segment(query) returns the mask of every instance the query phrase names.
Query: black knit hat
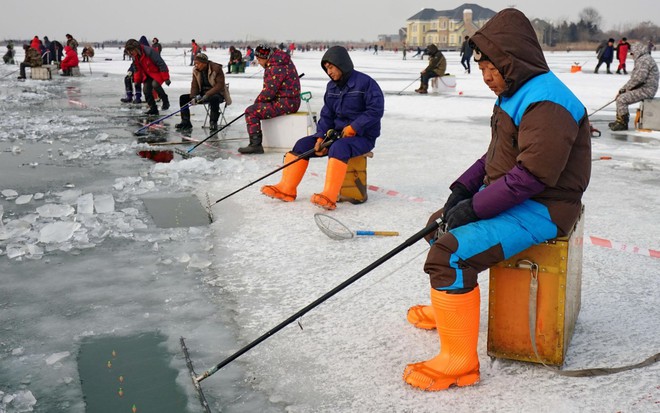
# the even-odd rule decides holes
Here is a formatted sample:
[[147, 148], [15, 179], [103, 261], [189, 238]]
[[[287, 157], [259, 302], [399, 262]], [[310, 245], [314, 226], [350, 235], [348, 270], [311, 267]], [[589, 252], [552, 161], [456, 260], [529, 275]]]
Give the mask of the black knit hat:
[[271, 48], [265, 45], [261, 44], [256, 47], [255, 52], [255, 56], [258, 58], [264, 59], [268, 59], [270, 56], [271, 52]]

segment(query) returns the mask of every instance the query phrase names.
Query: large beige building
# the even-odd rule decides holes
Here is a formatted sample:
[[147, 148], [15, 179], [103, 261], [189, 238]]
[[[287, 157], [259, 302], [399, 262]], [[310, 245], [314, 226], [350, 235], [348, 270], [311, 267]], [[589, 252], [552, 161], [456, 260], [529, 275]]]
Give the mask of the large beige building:
[[407, 19], [407, 46], [412, 47], [424, 47], [430, 44], [434, 44], [441, 48], [460, 48], [465, 35], [470, 36], [485, 24], [491, 18], [495, 15], [495, 11], [474, 4], [466, 3], [452, 10], [438, 10], [427, 8], [423, 9], [418, 13]]

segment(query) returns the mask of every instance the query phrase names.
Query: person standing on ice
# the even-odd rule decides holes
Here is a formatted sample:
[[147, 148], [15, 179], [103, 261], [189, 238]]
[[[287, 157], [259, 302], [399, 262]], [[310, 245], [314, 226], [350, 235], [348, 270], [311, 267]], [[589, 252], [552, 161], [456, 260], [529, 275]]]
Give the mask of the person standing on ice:
[[300, 82], [297, 70], [290, 57], [283, 50], [273, 49], [264, 45], [259, 45], [255, 50], [255, 55], [259, 64], [264, 68], [263, 83], [262, 89], [252, 105], [248, 106], [245, 111], [245, 116], [249, 138], [249, 145], [238, 149], [241, 154], [263, 154], [261, 120], [297, 112], [301, 104], [300, 91]]
[[162, 109], [165, 110], [170, 107], [168, 97], [162, 87], [162, 83], [170, 84], [169, 70], [166, 64], [158, 52], [147, 45], [144, 45], [134, 39], [129, 39], [126, 43], [125, 49], [132, 58], [135, 65], [136, 71], [134, 75], [134, 82], [144, 83], [144, 94], [146, 101], [150, 108], [145, 115], [158, 115], [159, 112], [152, 92], [155, 90], [162, 101]]
[[[327, 85], [316, 133], [298, 140], [291, 151], [286, 154], [283, 162], [288, 163], [298, 158], [300, 154], [316, 149], [314, 157], [328, 156], [325, 184], [323, 192], [315, 194], [311, 197], [311, 203], [328, 210], [334, 210], [347, 169], [347, 163], [350, 158], [366, 154], [373, 149], [381, 130], [381, 121], [384, 111], [384, 99], [382, 91], [377, 82], [367, 75], [354, 69], [353, 63], [347, 50], [340, 46], [333, 46], [326, 51], [321, 61], [321, 66], [331, 80]], [[301, 181], [309, 163], [309, 159], [301, 159], [283, 170], [281, 181], [276, 185], [269, 185], [262, 187], [261, 191], [264, 195], [287, 202], [293, 202], [297, 196], [297, 187]], [[320, 149], [325, 137], [331, 129], [340, 133], [342, 138], [335, 141], [329, 148]]]
[[428, 94], [428, 86], [429, 80], [435, 77], [441, 77], [447, 75], [445, 73], [447, 64], [446, 59], [442, 53], [435, 44], [431, 44], [426, 49], [429, 55], [429, 62], [427, 66], [420, 74], [420, 87], [414, 91], [420, 94]]
[[645, 45], [641, 43], [636, 43], [632, 49], [634, 64], [630, 79], [618, 92], [616, 99], [616, 120], [608, 125], [612, 131], [618, 131], [627, 130], [630, 116], [629, 111], [629, 105], [647, 99], [653, 98], [658, 90], [659, 78], [659, 73], [658, 66]]
[[[134, 82], [134, 77], [136, 70], [135, 64], [133, 61], [130, 66], [124, 79], [124, 81], [126, 96], [119, 100], [124, 103], [142, 104], [142, 86], [140, 82]], [[135, 94], [133, 93], [133, 89], [135, 89]]]
[[472, 50], [469, 45], [469, 36], [465, 35], [460, 51], [461, 61], [460, 61], [465, 70], [466, 73], [469, 74], [471, 73], [470, 62], [472, 55]]
[[424, 329], [437, 329], [440, 337], [440, 353], [429, 360], [407, 365], [402, 378], [412, 386], [429, 391], [444, 390], [451, 386], [469, 386], [480, 380], [477, 346], [479, 333], [480, 301], [478, 273], [542, 241], [569, 234], [582, 210], [581, 198], [589, 183], [591, 168], [591, 143], [589, 122], [585, 108], [575, 95], [550, 71], [532, 25], [522, 12], [509, 8], [499, 12], [471, 37], [470, 44], [485, 83], [497, 97], [491, 118], [491, 139], [487, 152], [450, 185], [451, 193], [443, 208], [432, 215], [429, 221], [443, 219], [443, 231], [426, 239], [432, 244], [423, 269], [430, 277], [431, 305], [411, 307], [406, 318], [411, 324]]

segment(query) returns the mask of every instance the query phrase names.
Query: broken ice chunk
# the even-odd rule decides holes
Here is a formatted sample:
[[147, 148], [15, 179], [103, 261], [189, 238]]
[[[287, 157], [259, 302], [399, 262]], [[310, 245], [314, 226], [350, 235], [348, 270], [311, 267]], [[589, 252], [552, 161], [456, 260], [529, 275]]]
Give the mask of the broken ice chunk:
[[48, 365], [52, 365], [61, 360], [69, 356], [71, 352], [65, 352], [55, 353], [46, 358], [46, 362]]
[[16, 198], [15, 202], [17, 205], [21, 205], [29, 203], [33, 198], [33, 195], [31, 194], [27, 195], [22, 195], [17, 198]]
[[80, 228], [81, 224], [74, 222], [69, 222], [61, 221], [48, 224], [40, 230], [39, 241], [43, 243], [60, 243], [66, 241], [71, 238], [74, 232], [75, 231]]
[[115, 202], [113, 196], [110, 194], [102, 194], [94, 197], [94, 206], [97, 213], [109, 213], [114, 212], [115, 206]]
[[15, 198], [18, 196], [18, 192], [12, 189], [4, 189], [6, 190], [2, 190], [1, 193], [7, 200], [10, 200]]
[[55, 204], [46, 204], [41, 206], [36, 209], [37, 213], [43, 217], [59, 218], [68, 216], [74, 213], [74, 209], [69, 205]]
[[94, 214], [94, 201], [93, 194], [88, 193], [78, 197], [77, 202], [77, 214]]

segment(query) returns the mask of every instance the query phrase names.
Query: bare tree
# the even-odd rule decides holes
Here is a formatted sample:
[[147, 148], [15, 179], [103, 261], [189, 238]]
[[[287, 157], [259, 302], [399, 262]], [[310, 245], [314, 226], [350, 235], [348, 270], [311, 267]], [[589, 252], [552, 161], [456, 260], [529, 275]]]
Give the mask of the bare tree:
[[595, 9], [591, 7], [584, 8], [579, 14], [579, 19], [588, 25], [594, 28], [599, 28], [602, 22], [602, 18], [599, 12]]

